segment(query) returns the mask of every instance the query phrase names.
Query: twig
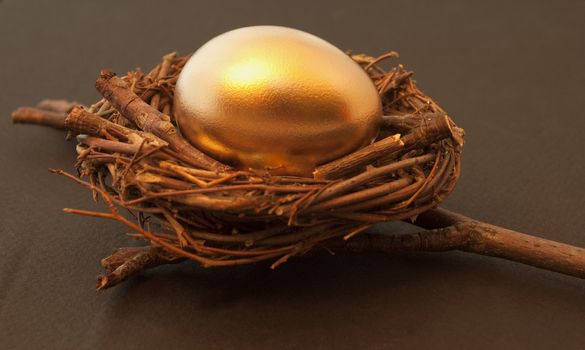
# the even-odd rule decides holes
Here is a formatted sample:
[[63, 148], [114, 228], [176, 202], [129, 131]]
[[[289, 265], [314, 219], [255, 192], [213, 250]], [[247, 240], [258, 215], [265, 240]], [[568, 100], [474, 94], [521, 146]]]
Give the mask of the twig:
[[357, 187], [365, 183], [371, 179], [381, 175], [394, 172], [407, 167], [427, 163], [435, 158], [435, 154], [427, 154], [421, 156], [410, 158], [380, 167], [376, 168], [373, 167], [366, 171], [356, 176], [335, 184], [326, 189], [315, 199], [315, 203], [317, 203], [333, 197], [339, 195], [346, 193], [352, 189]]
[[30, 124], [34, 124], [52, 127], [58, 129], [65, 129], [64, 121], [65, 123], [66, 114], [32, 107], [21, 107], [16, 110], [11, 115], [13, 123]]
[[167, 143], [161, 139], [150, 133], [144, 132], [137, 130], [131, 129], [104, 119], [97, 115], [90, 112], [84, 108], [77, 106], [70, 111], [65, 120], [65, 126], [68, 130], [79, 133], [104, 137], [110, 139], [113, 137], [117, 138], [132, 139], [133, 135], [135, 135], [150, 142], [154, 146], [158, 147], [167, 145]]
[[178, 255], [156, 246], [149, 246], [145, 247], [135, 247], [119, 248], [110, 256], [101, 261], [101, 265], [106, 269], [107, 273], [99, 276], [98, 275], [97, 288], [99, 290], [110, 288], [140, 271], [165, 264], [172, 264], [184, 261], [186, 258]]
[[99, 149], [108, 151], [113, 152], [118, 152], [128, 154], [134, 154], [138, 152], [140, 145], [138, 144], [130, 144], [116, 141], [112, 141], [82, 134], [77, 136], [77, 141], [82, 144]]
[[400, 138], [400, 134], [396, 134], [385, 138], [339, 159], [317, 167], [313, 174], [316, 179], [335, 179], [342, 178], [350, 173], [357, 173], [362, 171], [366, 165], [381, 157], [381, 155], [388, 153], [393, 153], [403, 149], [404, 143]]
[[556, 272], [581, 278], [585, 278], [585, 249], [529, 235], [475, 220], [460, 214], [443, 209], [434, 209], [421, 214], [413, 224], [430, 230], [411, 234], [399, 235], [372, 234], [359, 236], [342, 244], [337, 242], [329, 247], [357, 252], [374, 251], [390, 253], [404, 251], [414, 251], [441, 252], [455, 250], [501, 258]]
[[229, 167], [211, 158], [195, 148], [179, 135], [170, 120], [170, 118], [148, 104], [130, 90], [125, 82], [110, 71], [106, 70], [101, 72], [100, 77], [96, 82], [96, 88], [120, 113], [133, 122], [141, 129], [146, 132], [150, 132], [168, 142], [170, 146], [173, 150], [187, 158], [192, 165], [204, 168], [204, 169], [225, 172], [229, 170]]
[[46, 99], [39, 102], [36, 107], [42, 109], [49, 111], [66, 114], [70, 112], [75, 106], [79, 105], [77, 102], [60, 99]]
[[452, 138], [460, 147], [463, 143], [463, 139], [458, 130], [454, 129], [451, 119], [444, 113], [425, 113], [418, 115], [383, 117], [387, 128], [406, 134], [403, 138], [398, 134], [387, 137], [348, 155], [318, 167], [313, 173], [316, 179], [335, 179], [345, 177], [349, 174], [363, 171], [364, 166], [380, 159], [384, 162], [392, 161], [411, 150], [425, 145], [432, 144], [446, 138]]

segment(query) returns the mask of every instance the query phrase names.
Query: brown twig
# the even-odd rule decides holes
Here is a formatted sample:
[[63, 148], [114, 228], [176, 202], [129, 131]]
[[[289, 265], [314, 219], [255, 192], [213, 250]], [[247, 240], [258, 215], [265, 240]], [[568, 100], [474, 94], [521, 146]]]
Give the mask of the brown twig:
[[102, 260], [101, 265], [106, 269], [107, 273], [99, 276], [98, 275], [97, 288], [99, 290], [110, 288], [140, 271], [165, 264], [171, 264], [178, 263], [186, 259], [183, 257], [156, 246], [148, 246], [146, 247], [134, 247], [120, 248], [116, 249], [112, 255]]
[[[136, 70], [121, 78], [105, 70], [95, 84], [105, 98], [87, 109], [62, 101], [53, 101], [15, 118], [15, 122], [31, 122], [62, 127], [63, 123], [72, 132], [79, 133], [77, 169], [82, 177], [54, 170], [91, 190], [95, 197], [100, 196], [110, 209], [109, 213], [70, 209], [66, 212], [116, 220], [133, 230], [130, 235], [148, 240], [150, 247], [122, 248], [101, 262], [108, 272], [99, 278], [98, 289], [108, 288], [144, 269], [164, 264], [193, 259], [205, 266], [231, 266], [272, 259], [274, 267], [317, 246], [347, 251], [436, 251], [457, 250], [503, 258], [579, 277], [585, 277], [585, 250], [491, 225], [440, 209], [433, 209], [452, 191], [459, 176], [463, 133], [437, 104], [418, 89], [411, 78], [413, 73], [398, 65], [386, 72], [378, 63], [397, 54], [391, 53], [375, 58], [364, 55], [351, 56], [364, 68], [378, 89], [383, 105], [385, 124], [377, 142], [354, 153], [317, 169], [316, 178], [271, 175], [267, 172], [234, 171], [208, 157], [189, 144], [176, 131], [172, 117], [172, 96], [177, 77], [188, 56], [178, 57], [174, 53], [165, 56], [162, 63], [146, 74]], [[412, 219], [414, 224], [429, 229], [418, 233], [396, 236], [362, 232], [376, 222]], [[125, 208], [135, 217], [130, 220], [117, 209]], [[59, 118], [48, 118], [49, 113], [57, 113]]]
[[463, 139], [458, 130], [452, 127], [453, 123], [445, 113], [424, 113], [417, 115], [393, 116], [384, 116], [384, 122], [387, 128], [406, 134], [402, 138], [400, 134], [389, 136], [346, 156], [317, 167], [313, 174], [317, 179], [334, 179], [346, 177], [354, 173], [363, 171], [364, 166], [380, 159], [384, 163], [392, 161], [409, 151], [416, 148], [434, 143], [449, 137], [455, 141], [459, 146], [463, 146]]
[[[112, 141], [122, 138], [132, 141], [140, 142], [144, 139], [156, 147], [167, 146], [166, 142], [152, 134], [133, 129], [131, 129], [104, 119], [97, 115], [90, 112], [86, 109], [80, 106], [76, 106], [70, 110], [65, 120], [65, 127], [69, 130], [78, 133], [86, 134], [103, 137]], [[137, 137], [135, 140], [132, 139], [133, 135]]]
[[96, 82], [96, 88], [120, 113], [133, 122], [142, 130], [153, 134], [168, 142], [171, 148], [178, 153], [184, 156], [192, 165], [201, 167], [208, 170], [212, 170], [225, 172], [231, 169], [229, 167], [215, 160], [196, 149], [180, 136], [174, 126], [170, 121], [170, 117], [165, 115], [145, 102], [138, 96], [129, 89], [128, 85], [111, 71], [105, 70], [101, 72], [100, 77]]
[[396, 134], [385, 138], [337, 160], [328, 163], [317, 167], [313, 173], [314, 177], [318, 179], [333, 179], [342, 178], [351, 173], [357, 173], [363, 171], [364, 166], [376, 160], [386, 153], [394, 153], [404, 148], [404, 143], [400, 138], [400, 134]]
[[75, 106], [80, 105], [76, 102], [60, 99], [46, 99], [39, 102], [36, 107], [42, 109], [49, 111], [66, 114], [70, 112]]
[[380, 167], [376, 168], [373, 167], [358, 175], [335, 184], [326, 189], [315, 199], [315, 204], [338, 195], [344, 194], [357, 187], [376, 177], [387, 173], [391, 173], [407, 167], [425, 163], [430, 161], [435, 158], [435, 154], [426, 154], [421, 156], [410, 158]]
[[34, 124], [52, 127], [58, 129], [65, 129], [65, 119], [67, 115], [78, 103], [65, 100], [46, 99], [39, 102], [36, 107], [23, 107], [19, 108], [12, 113], [12, 119], [13, 123]]
[[128, 154], [132, 154], [137, 153], [140, 145], [136, 144], [130, 144], [116, 141], [112, 141], [104, 139], [86, 135], [77, 135], [77, 141], [81, 144], [101, 150], [112, 152], [116, 152]]
[[66, 114], [33, 107], [21, 107], [16, 110], [11, 115], [13, 123], [34, 124], [52, 127], [58, 129], [65, 129], [65, 122]]
[[585, 249], [529, 235], [475, 220], [462, 215], [443, 209], [433, 209], [420, 215], [414, 224], [430, 230], [411, 234], [397, 235], [375, 234], [359, 236], [342, 244], [337, 242], [329, 247], [357, 252], [367, 252], [374, 251], [390, 253], [404, 251], [414, 251], [441, 252], [455, 250], [501, 258], [556, 272], [581, 278], [585, 278]]

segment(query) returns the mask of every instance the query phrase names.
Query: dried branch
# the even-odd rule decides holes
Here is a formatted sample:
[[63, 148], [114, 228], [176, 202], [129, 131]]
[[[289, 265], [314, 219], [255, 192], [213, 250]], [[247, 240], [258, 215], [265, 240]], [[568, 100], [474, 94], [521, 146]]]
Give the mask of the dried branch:
[[379, 159], [383, 163], [394, 161], [410, 150], [435, 143], [446, 138], [452, 138], [459, 146], [463, 145], [463, 139], [458, 130], [453, 127], [453, 123], [445, 113], [425, 113], [425, 114], [401, 116], [384, 117], [385, 126], [394, 131], [407, 134], [402, 137], [398, 134], [387, 137], [348, 155], [316, 168], [313, 174], [316, 179], [339, 179], [363, 171], [365, 166]]
[[102, 275], [98, 276], [97, 289], [100, 290], [109, 288], [125, 280], [140, 271], [165, 264], [172, 264], [184, 261], [186, 258], [183, 257], [156, 246], [149, 246], [145, 247], [134, 247], [120, 248], [116, 249], [112, 255], [102, 260], [101, 265], [106, 269], [107, 273]]
[[142, 130], [153, 134], [168, 142], [171, 148], [178, 153], [183, 155], [191, 164], [209, 170], [224, 172], [229, 171], [229, 167], [211, 158], [195, 148], [179, 135], [177, 131], [171, 122], [169, 116], [165, 115], [142, 100], [142, 99], [129, 89], [128, 85], [111, 71], [105, 70], [101, 72], [100, 77], [96, 82], [96, 88], [120, 113], [133, 122]]
[[116, 123], [110, 121], [90, 112], [86, 109], [80, 106], [76, 106], [70, 111], [65, 120], [65, 127], [70, 131], [78, 133], [102, 137], [109, 140], [114, 141], [121, 139], [125, 139], [130, 141], [130, 143], [139, 143], [145, 140], [152, 146], [159, 147], [168, 145], [167, 142], [150, 133], [128, 128]]
[[80, 105], [76, 102], [59, 99], [46, 99], [41, 101], [37, 104], [37, 108], [58, 113], [66, 114], [70, 112], [74, 107]]
[[356, 176], [332, 185], [321, 192], [315, 200], [315, 204], [338, 195], [344, 194], [353, 189], [367, 182], [372, 179], [382, 175], [394, 172], [407, 167], [414, 166], [428, 162], [435, 158], [435, 154], [427, 154], [420, 156], [406, 159], [377, 168], [373, 167]]
[[363, 170], [365, 166], [380, 158], [383, 154], [392, 153], [392, 154], [404, 148], [404, 143], [400, 138], [400, 134], [396, 134], [385, 138], [339, 159], [317, 167], [313, 174], [316, 179], [335, 179], [342, 178], [352, 173], [357, 173]]
[[100, 150], [111, 152], [129, 154], [135, 154], [139, 149], [140, 145], [108, 140], [91, 136], [83, 135], [77, 135], [77, 141], [81, 144]]
[[442, 209], [434, 209], [421, 214], [414, 224], [430, 230], [411, 234], [398, 235], [372, 234], [360, 236], [346, 242], [336, 242], [329, 247], [357, 252], [369, 252], [374, 251], [390, 253], [404, 251], [442, 252], [456, 250], [488, 256], [497, 257], [556, 272], [581, 278], [585, 278], [585, 249], [529, 235], [475, 220], [462, 215]]
[[32, 107], [21, 107], [16, 110], [11, 115], [13, 123], [30, 124], [34, 124], [52, 127], [58, 129], [65, 129], [65, 120], [66, 114]]

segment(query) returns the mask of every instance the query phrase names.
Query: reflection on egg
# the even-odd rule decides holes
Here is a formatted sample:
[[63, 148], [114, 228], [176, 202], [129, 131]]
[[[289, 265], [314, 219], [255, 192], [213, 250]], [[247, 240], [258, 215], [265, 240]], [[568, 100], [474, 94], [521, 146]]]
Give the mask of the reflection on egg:
[[310, 176], [316, 165], [336, 159], [372, 142], [377, 134], [381, 119], [381, 102], [375, 87], [363, 69], [344, 53], [329, 43], [315, 36], [298, 30], [275, 26], [253, 26], [234, 30], [215, 37], [196, 51], [183, 68], [176, 85], [174, 101], [174, 112], [181, 134], [195, 146], [216, 159], [241, 169], [271, 169], [271, 173]]

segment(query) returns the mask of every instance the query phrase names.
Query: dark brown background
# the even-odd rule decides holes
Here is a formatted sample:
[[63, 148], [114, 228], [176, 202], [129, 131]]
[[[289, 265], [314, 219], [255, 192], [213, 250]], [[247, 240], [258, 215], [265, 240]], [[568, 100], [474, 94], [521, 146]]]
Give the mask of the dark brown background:
[[[390, 49], [401, 52], [401, 61], [414, 71], [422, 89], [437, 100], [467, 132], [461, 183], [444, 206], [493, 223], [585, 247], [584, 213], [585, 79], [585, 5], [584, 1], [376, 2], [355, 1], [320, 3], [309, 1], [174, 2], [150, 1], [107, 2], [2, 0], [0, 4], [0, 114], [0, 348], [161, 348], [166, 345], [207, 349], [224, 348], [479, 348], [574, 349], [585, 345], [585, 281], [495, 259], [455, 253], [439, 254], [340, 256], [319, 255], [295, 259], [273, 272], [264, 264], [230, 269], [207, 270], [191, 264], [158, 268], [104, 293], [94, 292], [94, 278], [100, 271], [98, 261], [115, 247], [135, 243], [124, 236], [125, 228], [115, 223], [63, 214], [61, 207], [92, 208], [88, 193], [62, 178], [47, 173], [48, 166], [72, 170], [74, 144], [65, 142], [63, 133], [39, 127], [10, 125], [9, 112], [20, 105], [29, 105], [44, 97], [68, 98], [87, 103], [99, 98], [92, 85], [99, 69], [107, 67], [121, 73], [136, 66], [151, 67], [165, 53], [176, 50], [186, 54], [221, 32], [242, 26], [258, 24], [278, 24], [307, 30], [341, 47], [376, 55]], [[392, 224], [384, 229], [404, 230], [404, 225]]]

